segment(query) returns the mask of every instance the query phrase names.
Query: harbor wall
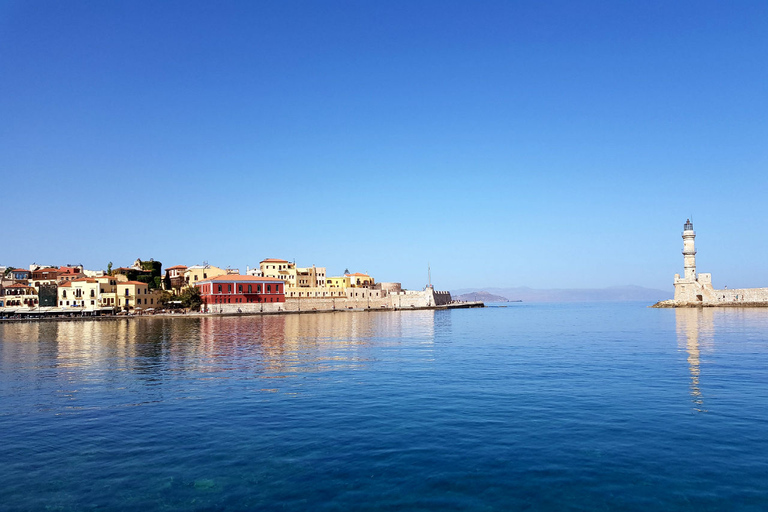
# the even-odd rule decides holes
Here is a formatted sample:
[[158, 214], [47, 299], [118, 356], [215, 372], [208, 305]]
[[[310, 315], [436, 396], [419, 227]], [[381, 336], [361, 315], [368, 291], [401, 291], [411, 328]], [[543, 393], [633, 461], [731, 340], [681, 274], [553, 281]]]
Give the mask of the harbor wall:
[[371, 289], [348, 289], [347, 297], [311, 297], [307, 298], [293, 297], [287, 297], [284, 303], [219, 304], [209, 305], [207, 312], [212, 313], [230, 314], [239, 313], [265, 313], [315, 311], [331, 311], [355, 309], [388, 309], [393, 310], [431, 307], [448, 305], [452, 301], [450, 292], [437, 291], [429, 288], [422, 291], [405, 291], [389, 293]]

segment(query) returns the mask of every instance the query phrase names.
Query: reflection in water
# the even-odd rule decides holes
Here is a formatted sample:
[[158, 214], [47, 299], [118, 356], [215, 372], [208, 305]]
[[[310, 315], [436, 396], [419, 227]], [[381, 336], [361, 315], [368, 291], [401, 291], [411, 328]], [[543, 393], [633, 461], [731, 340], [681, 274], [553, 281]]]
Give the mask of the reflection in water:
[[0, 367], [23, 360], [36, 361], [37, 365], [17, 373], [21, 382], [26, 378], [56, 380], [59, 397], [65, 397], [73, 408], [83, 407], [77, 397], [86, 386], [95, 386], [107, 390], [124, 389], [128, 375], [137, 400], [143, 403], [164, 399], [163, 387], [171, 379], [183, 379], [200, 383], [214, 379], [278, 379], [257, 385], [256, 391], [276, 391], [281, 381], [290, 375], [356, 370], [377, 362], [376, 351], [392, 349], [395, 361], [399, 350], [408, 350], [400, 358], [409, 362], [434, 360], [435, 315], [447, 316], [445, 312], [414, 311], [394, 313], [341, 312], [300, 315], [279, 315], [244, 317], [207, 317], [118, 319], [101, 321], [31, 322], [0, 325]]
[[691, 395], [695, 410], [705, 412], [700, 383], [700, 356], [702, 347], [711, 349], [714, 337], [714, 310], [710, 308], [677, 308], [675, 311], [678, 342], [682, 349], [683, 345], [688, 354], [688, 362], [691, 379]]

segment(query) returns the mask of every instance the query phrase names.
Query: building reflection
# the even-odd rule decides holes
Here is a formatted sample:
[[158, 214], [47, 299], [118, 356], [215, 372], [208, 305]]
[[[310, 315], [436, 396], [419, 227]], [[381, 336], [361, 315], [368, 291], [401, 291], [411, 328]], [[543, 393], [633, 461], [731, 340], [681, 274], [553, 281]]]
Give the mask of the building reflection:
[[57, 381], [59, 396], [65, 396], [74, 408], [84, 389], [122, 392], [143, 390], [135, 396], [138, 404], [164, 399], [163, 393], [170, 383], [175, 387], [182, 380], [191, 397], [197, 387], [212, 379], [232, 379], [259, 383], [255, 390], [276, 390], [291, 377], [294, 390], [297, 386], [296, 376], [314, 374], [319, 378], [330, 372], [358, 370], [370, 366], [390, 354], [400, 357], [406, 349], [409, 357], [428, 361], [434, 359], [435, 315], [441, 315], [442, 329], [451, 327], [444, 325], [450, 313], [425, 310], [397, 312], [349, 312], [231, 317], [155, 317], [93, 321], [28, 322], [3, 325], [0, 334], [0, 368], [21, 361], [36, 361], [30, 368], [30, 377]]
[[695, 411], [705, 412], [703, 396], [700, 383], [701, 371], [701, 350], [712, 350], [714, 338], [714, 308], [679, 308], [675, 309], [678, 346], [686, 351], [688, 355], [687, 359], [690, 376], [690, 392]]

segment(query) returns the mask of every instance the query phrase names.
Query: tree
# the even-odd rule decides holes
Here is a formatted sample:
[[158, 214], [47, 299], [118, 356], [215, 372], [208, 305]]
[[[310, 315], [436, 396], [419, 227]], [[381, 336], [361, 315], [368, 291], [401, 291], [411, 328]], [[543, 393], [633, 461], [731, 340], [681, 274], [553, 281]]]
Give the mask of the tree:
[[4, 272], [4, 276], [6, 276], [6, 277], [16, 268], [12, 267], [7, 267]]
[[112, 269], [113, 263], [110, 261], [107, 266], [107, 273], [108, 275], [112, 275]]
[[200, 290], [196, 287], [187, 287], [181, 294], [179, 298], [182, 302], [183, 306], [190, 309], [194, 311], [198, 311], [202, 303], [202, 299], [200, 294]]
[[175, 298], [170, 292], [166, 291], [162, 291], [161, 295], [158, 299], [157, 301], [158, 305], [159, 305], [164, 308], [171, 301], [175, 299]]

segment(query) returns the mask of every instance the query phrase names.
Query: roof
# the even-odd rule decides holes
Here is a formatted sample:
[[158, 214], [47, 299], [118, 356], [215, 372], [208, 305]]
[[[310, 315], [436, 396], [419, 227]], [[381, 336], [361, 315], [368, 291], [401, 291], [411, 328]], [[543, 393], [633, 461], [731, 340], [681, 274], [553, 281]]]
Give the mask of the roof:
[[58, 273], [59, 271], [58, 269], [50, 267], [46, 267], [48, 268], [42, 268], [35, 271], [33, 272], [54, 272]]
[[285, 282], [281, 279], [269, 277], [261, 277], [249, 275], [232, 274], [228, 274], [202, 280], [197, 282], [198, 285], [209, 282], [277, 282], [282, 283]]
[[114, 276], [108, 275], [104, 275], [102, 276], [94, 276], [93, 279], [116, 279], [116, 277]]
[[72, 282], [71, 281], [67, 281], [59, 285], [59, 288], [66, 287], [70, 287], [72, 286]]
[[263, 260], [260, 263], [270, 262], [275, 263], [289, 263], [288, 261], [283, 259], [268, 258]]
[[114, 269], [113, 268], [113, 272], [120, 271], [125, 271], [136, 270], [134, 269], [123, 267], [119, 267]]
[[95, 278], [84, 277], [82, 278], [75, 279], [73, 280], [69, 282], [82, 282], [95, 283], [97, 282]]
[[34, 289], [33, 287], [25, 285], [18, 283], [17, 283], [3, 287], [6, 288], [19, 288], [30, 289]]
[[356, 276], [367, 277], [371, 277], [367, 274], [359, 273], [355, 273], [351, 274], [345, 274], [345, 276]]
[[124, 282], [118, 282], [117, 285], [147, 285], [147, 283], [140, 282], [136, 281], [126, 281]]
[[178, 265], [174, 266], [166, 268], [166, 270], [183, 269], [187, 269], [188, 267], [184, 265]]

